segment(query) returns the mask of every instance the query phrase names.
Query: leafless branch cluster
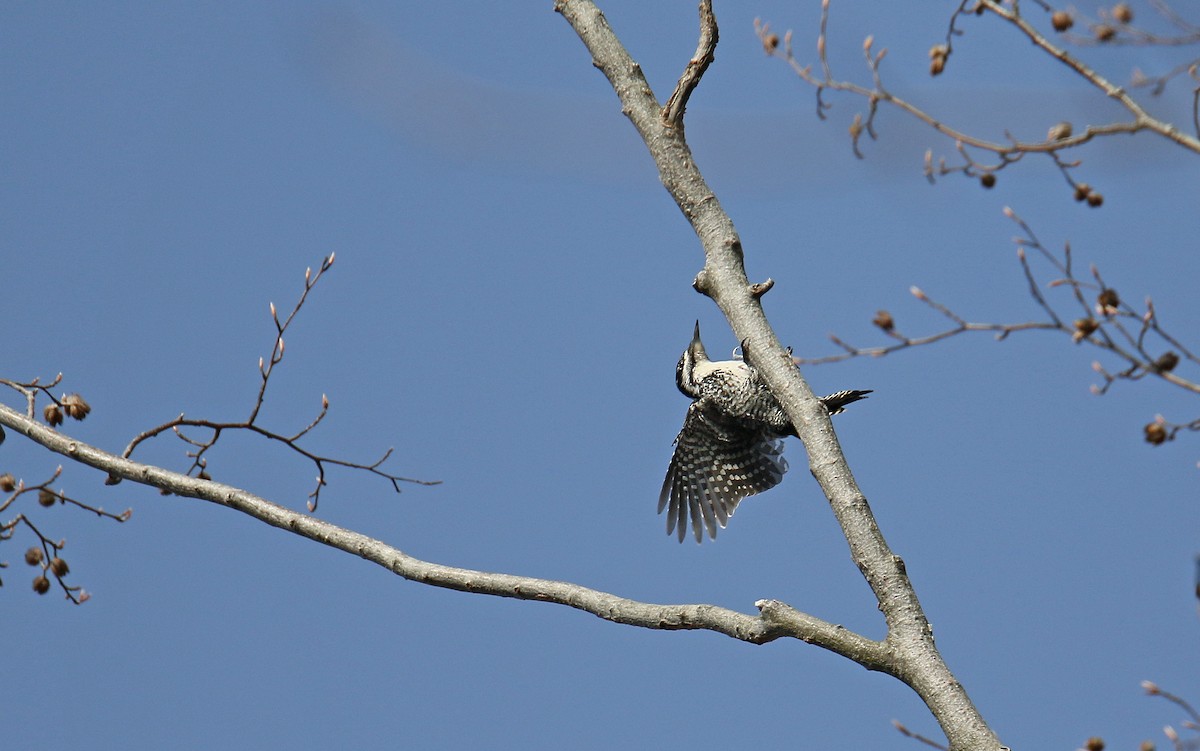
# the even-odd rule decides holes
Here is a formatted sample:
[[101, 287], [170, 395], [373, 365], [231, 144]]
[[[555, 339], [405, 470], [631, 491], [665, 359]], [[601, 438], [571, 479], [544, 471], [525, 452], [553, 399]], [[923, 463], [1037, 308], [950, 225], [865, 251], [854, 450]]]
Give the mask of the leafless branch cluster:
[[[1200, 396], [1200, 379], [1182, 375], [1177, 369], [1182, 363], [1192, 370], [1200, 369], [1200, 357], [1163, 326], [1153, 300], [1147, 297], [1142, 308], [1135, 308], [1120, 296], [1116, 289], [1106, 283], [1094, 264], [1088, 270], [1089, 279], [1079, 277], [1070, 245], [1065, 243], [1060, 256], [1045, 246], [1028, 224], [1009, 207], [1004, 212], [1022, 231], [1015, 239], [1018, 259], [1027, 282], [1029, 293], [1045, 316], [1045, 320], [1010, 323], [974, 323], [935, 300], [917, 286], [910, 289], [914, 297], [952, 323], [949, 327], [931, 334], [915, 337], [901, 333], [891, 312], [880, 309], [871, 322], [894, 342], [883, 346], [858, 347], [833, 334], [830, 340], [844, 351], [838, 354], [813, 358], [796, 358], [797, 364], [823, 364], [862, 356], [879, 357], [904, 349], [932, 344], [968, 332], [992, 332], [999, 341], [1013, 333], [1033, 330], [1056, 331], [1066, 335], [1075, 343], [1090, 345], [1108, 353], [1120, 363], [1119, 367], [1107, 367], [1096, 360], [1092, 368], [1102, 379], [1100, 384], [1091, 386], [1093, 393], [1104, 395], [1117, 381], [1136, 381], [1151, 376]], [[1181, 430], [1200, 431], [1200, 419], [1172, 424], [1160, 416], [1145, 426], [1146, 440], [1156, 445], [1174, 439]], [[1053, 278], [1041, 280], [1030, 260], [1030, 252], [1050, 268]], [[1065, 289], [1068, 300], [1051, 302], [1044, 290]], [[1060, 305], [1075, 312], [1060, 312]]]
[[[931, 182], [941, 175], [958, 174], [978, 179], [983, 188], [994, 187], [999, 172], [1029, 155], [1044, 155], [1062, 174], [1076, 199], [1096, 208], [1104, 203], [1102, 195], [1072, 175], [1082, 162], [1065, 158], [1064, 154], [1099, 137], [1142, 132], [1157, 133], [1200, 156], [1200, 60], [1190, 60], [1161, 75], [1152, 77], [1135, 70], [1131, 86], [1150, 87], [1155, 95], [1163, 91], [1170, 80], [1186, 73], [1193, 79], [1193, 136], [1149, 114], [1129, 93], [1054, 41], [1023, 14], [1018, 0], [1003, 3], [996, 0], [963, 0], [951, 16], [945, 40], [930, 49], [930, 74], [942, 74], [953, 52], [954, 40], [964, 34], [959, 22], [966, 17], [989, 14], [1014, 27], [1040, 51], [1072, 70], [1080, 78], [1123, 107], [1131, 119], [1078, 128], [1063, 120], [1050, 127], [1044, 140], [1023, 140], [1005, 130], [1003, 142], [973, 135], [948, 124], [923, 109], [891, 92], [884, 84], [881, 66], [888, 50], [875, 51], [874, 38], [868, 35], [863, 44], [863, 55], [873, 83], [867, 86], [834, 77], [827, 54], [827, 29], [831, 0], [823, 0], [817, 47], [819, 71], [795, 58], [791, 30], [780, 39], [768, 24], [755, 19], [755, 29], [768, 55], [785, 60], [799, 77], [816, 89], [817, 114], [822, 120], [832, 106], [825, 98], [825, 91], [845, 92], [867, 100], [866, 115], [856, 114], [848, 127], [855, 156], [864, 158], [859, 145], [863, 134], [878, 139], [875, 123], [881, 102], [903, 111], [953, 141], [958, 160], [951, 164], [944, 156], [935, 160], [932, 148], [926, 152], [924, 173]], [[1200, 44], [1200, 28], [1184, 20], [1161, 0], [1154, 0], [1154, 6], [1178, 31], [1177, 35], [1163, 36], [1132, 25], [1133, 13], [1125, 2], [1101, 13], [1102, 22], [1083, 19], [1092, 29], [1092, 39], [1105, 44], [1114, 42], [1169, 45]], [[1058, 10], [1042, 0], [1032, 1], [1048, 14], [1051, 28], [1062, 35], [1074, 25], [1075, 12]], [[1079, 35], [1068, 35], [1067, 41], [1082, 41]]]
[[[701, 5], [701, 36], [696, 53], [680, 80], [673, 108], [660, 104], [646, 78], [592, 0], [557, 0], [555, 8], [571, 25], [620, 99], [621, 107], [645, 142], [663, 183], [693, 227], [704, 250], [705, 263], [695, 285], [725, 313], [738, 337], [764, 353], [761, 373], [791, 419], [810, 455], [810, 466], [847, 540], [851, 555], [875, 597], [888, 626], [885, 638], [876, 640], [771, 599], [758, 600], [754, 615], [709, 605], [662, 605], [635, 601], [570, 583], [459, 568], [419, 560], [390, 545], [285, 507], [247, 491], [202, 477], [207, 468], [206, 455], [224, 430], [247, 430], [286, 445], [319, 465], [318, 491], [324, 483], [323, 464], [336, 462], [302, 450], [296, 444], [325, 416], [327, 403], [307, 427], [291, 435], [261, 428], [258, 419], [269, 379], [284, 353], [284, 334], [317, 280], [333, 261], [327, 258], [316, 275], [307, 274], [304, 292], [291, 315], [281, 321], [272, 309], [277, 334], [270, 356], [260, 363], [261, 385], [249, 417], [241, 422], [192, 421], [182, 416], [137, 436], [120, 456], [76, 440], [35, 419], [32, 398], [26, 415], [0, 402], [0, 424], [49, 450], [107, 474], [111, 482], [131, 480], [180, 496], [200, 499], [244, 513], [272, 526], [358, 556], [407, 579], [429, 585], [487, 595], [556, 603], [589, 612], [607, 620], [650, 629], [707, 629], [758, 645], [786, 636], [830, 650], [870, 670], [884, 672], [911, 687], [935, 716], [953, 749], [1000, 748], [1000, 743], [942, 658], [902, 558], [890, 549], [833, 433], [828, 414], [786, 354], [767, 321], [759, 300], [772, 283], [751, 284], [745, 274], [742, 245], [732, 222], [701, 175], [680, 126], [685, 102], [700, 80], [718, 34], [708, 1]], [[170, 430], [188, 443], [193, 464], [185, 474], [133, 460], [137, 445]], [[375, 466], [337, 462], [383, 475], [395, 483], [402, 480], [383, 473]], [[190, 428], [211, 431], [206, 441], [192, 437]]]
[[[33, 580], [33, 590], [39, 594], [46, 594], [51, 586], [48, 574], [53, 577], [68, 599], [79, 605], [90, 597], [79, 585], [67, 585], [63, 578], [69, 573], [69, 566], [59, 554], [66, 544], [65, 538], [55, 541], [46, 535], [33, 522], [27, 512], [20, 512], [10, 519], [0, 521], [0, 542], [11, 540], [22, 527], [37, 537], [38, 544], [28, 549], [25, 554], [26, 563], [39, 569]], [[81, 395], [73, 393], [56, 397], [52, 390], [61, 383], [63, 377], [60, 372], [49, 384], [43, 384], [36, 378], [27, 382], [0, 379], [0, 383], [20, 393], [25, 399], [26, 415], [29, 420], [36, 420], [37, 397], [44, 396], [48, 401], [42, 412], [42, 419], [52, 427], [60, 426], [66, 417], [81, 421], [90, 413], [91, 407]], [[0, 502], [0, 514], [8, 511], [23, 497], [36, 498], [39, 506], [47, 508], [57, 505], [71, 505], [93, 513], [100, 517], [125, 522], [133, 512], [128, 509], [120, 514], [114, 514], [69, 496], [60, 488], [56, 490], [52, 487], [63, 471], [60, 465], [48, 480], [37, 484], [29, 485], [9, 472], [0, 473], [0, 493], [6, 494]], [[0, 444], [4, 441], [6, 435], [0, 427]], [[0, 568], [7, 568], [7, 562], [0, 561]]]
[[[120, 456], [128, 460], [141, 443], [169, 431], [191, 447], [186, 454], [193, 461], [185, 474], [204, 481], [211, 481], [207, 456], [225, 431], [243, 430], [283, 444], [315, 465], [318, 473], [315, 487], [308, 500], [309, 511], [315, 510], [321, 489], [327, 484], [327, 467], [334, 466], [367, 471], [388, 480], [396, 492], [401, 492], [400, 482], [434, 485], [438, 482], [401, 477], [380, 468], [392, 454], [390, 447], [376, 462], [360, 463], [315, 453], [301, 445], [301, 440], [320, 424], [328, 413], [329, 401], [324, 395], [320, 411], [306, 426], [292, 433], [284, 433], [262, 427], [260, 418], [271, 376], [283, 358], [285, 350], [284, 336], [318, 281], [334, 262], [333, 254], [323, 260], [316, 272], [306, 269], [304, 289], [290, 313], [282, 320], [273, 302], [270, 308], [276, 332], [270, 355], [259, 360], [260, 383], [249, 416], [242, 421], [219, 421], [189, 418], [183, 415], [141, 433], [132, 440]], [[64, 379], [60, 373], [49, 384], [36, 379], [24, 382], [0, 378], [0, 385], [8, 386], [24, 398], [24, 415], [15, 425], [27, 436], [39, 423], [38, 402], [41, 397], [46, 402], [40, 413], [40, 423], [56, 430], [66, 419], [83, 420], [92, 412], [89, 403], [79, 394], [55, 395], [54, 390]], [[26, 529], [37, 538], [38, 544], [26, 551], [26, 562], [41, 569], [32, 586], [40, 595], [48, 592], [52, 576], [71, 601], [79, 605], [89, 597], [80, 587], [68, 585], [63, 579], [70, 570], [60, 554], [65, 540], [54, 541], [33, 522], [26, 511], [0, 522], [0, 543], [12, 539], [19, 529]], [[117, 515], [67, 495], [64, 491], [53, 487], [62, 473], [61, 465], [46, 482], [30, 485], [8, 473], [0, 475], [0, 514], [11, 508], [23, 497], [36, 497], [39, 506], [70, 505], [122, 523], [131, 516], [131, 509]], [[121, 474], [110, 472], [105, 484], [114, 485], [125, 479]], [[203, 438], [194, 437], [191, 429], [208, 430]], [[15, 421], [21, 413], [1, 407]], [[171, 491], [159, 484], [160, 491], [167, 494]], [[0, 426], [0, 443], [6, 437]]]
[[[44, 396], [49, 402], [43, 409], [43, 418], [46, 423], [54, 427], [63, 423], [65, 417], [83, 421], [91, 411], [91, 407], [79, 393], [65, 394], [60, 398], [55, 397], [53, 391], [63, 380], [63, 374], [59, 373], [49, 384], [42, 384], [39, 377], [27, 382], [21, 382], [0, 378], [0, 385], [5, 385], [24, 396], [26, 403], [26, 413], [31, 419], [35, 419], [36, 402], [39, 396]], [[0, 443], [4, 434], [0, 431]]]
[[[316, 510], [322, 488], [327, 484], [326, 475], [328, 465], [367, 471], [388, 480], [397, 494], [401, 491], [400, 482], [434, 486], [441, 481], [427, 481], [399, 476], [380, 469], [394, 451], [389, 447], [378, 460], [370, 463], [360, 463], [318, 454], [300, 446], [300, 440], [321, 423], [328, 413], [329, 403], [327, 396], [322, 395], [320, 411], [313, 420], [300, 430], [287, 434], [265, 428], [258, 422], [271, 376], [282, 360], [285, 350], [284, 334], [297, 316], [315, 285], [334, 262], [334, 253], [324, 259], [315, 273], [310, 268], [306, 270], [304, 288], [292, 311], [282, 321], [273, 302], [269, 306], [276, 333], [269, 357], [259, 359], [260, 385], [248, 418], [240, 421], [223, 421], [189, 418], [183, 415], [142, 432], [131, 441], [122, 454], [123, 458], [130, 458], [141, 443], [170, 431], [192, 448], [186, 454], [193, 461], [186, 473], [206, 480], [210, 479], [207, 454], [216, 444], [225, 431], [244, 430], [283, 444], [315, 465], [317, 472], [315, 487], [308, 497], [309, 511]], [[203, 439], [194, 437], [187, 428], [197, 428], [209, 431]]]
[[[1156, 684], [1150, 681], [1143, 681], [1141, 687], [1148, 696], [1161, 697], [1184, 711], [1188, 718], [1181, 722], [1182, 729], [1191, 733], [1192, 737], [1185, 737], [1172, 725], [1168, 725], [1163, 728], [1163, 733], [1170, 743], [1174, 751], [1195, 751], [1200, 748], [1200, 713], [1183, 698], [1163, 690]], [[1142, 751], [1152, 751], [1156, 748], [1152, 741], [1146, 740], [1141, 743], [1139, 747]], [[1090, 739], [1085, 748], [1093, 748], [1100, 739]], [[1101, 740], [1099, 748], [1104, 748]]]
[[[1186, 20], [1163, 0], [1149, 0], [1149, 4], [1165, 31], [1157, 31], [1145, 25], [1135, 23], [1134, 8], [1127, 2], [1119, 2], [1111, 7], [1099, 7], [1094, 15], [1088, 15], [1075, 8], [1067, 9], [1057, 9], [1043, 0], [1031, 0], [1050, 15], [1053, 26], [1069, 43], [1080, 46], [1185, 46], [1200, 43], [1200, 27]], [[1071, 30], [1080, 25], [1088, 29], [1086, 35]]]
[[[36, 537], [38, 543], [26, 550], [24, 557], [25, 563], [39, 570], [32, 583], [34, 591], [41, 595], [47, 593], [51, 586], [49, 577], [53, 577], [68, 599], [78, 605], [90, 598], [80, 585], [68, 585], [64, 579], [70, 571], [68, 564], [60, 554], [66, 544], [66, 539], [52, 540], [37, 527], [27, 513], [18, 513], [11, 519], [0, 521], [0, 542], [11, 540], [20, 528], [25, 528]], [[122, 522], [130, 518], [133, 510], [129, 509], [119, 514], [114, 514], [66, 495], [65, 491], [52, 487], [63, 471], [60, 465], [46, 481], [29, 486], [8, 472], [0, 475], [0, 492], [7, 494], [0, 502], [0, 513], [6, 512], [23, 496], [36, 497], [39, 507], [48, 508], [57, 505], [72, 505], [93, 513], [100, 517]], [[8, 568], [7, 562], [0, 562], [0, 568]]]

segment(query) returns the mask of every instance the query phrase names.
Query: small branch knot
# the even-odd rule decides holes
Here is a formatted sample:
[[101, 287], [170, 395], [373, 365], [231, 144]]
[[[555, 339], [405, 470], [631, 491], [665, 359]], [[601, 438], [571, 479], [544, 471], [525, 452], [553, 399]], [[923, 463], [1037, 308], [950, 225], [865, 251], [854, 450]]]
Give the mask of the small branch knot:
[[772, 599], [760, 599], [754, 603], [755, 607], [759, 609], [762, 619], [768, 623], [773, 625], [778, 624], [781, 620], [781, 612], [786, 609], [791, 609], [788, 605], [780, 601]]
[[764, 282], [752, 284], [750, 287], [750, 293], [752, 297], [756, 299], [760, 298], [772, 288], [774, 284], [773, 278], [767, 278]]

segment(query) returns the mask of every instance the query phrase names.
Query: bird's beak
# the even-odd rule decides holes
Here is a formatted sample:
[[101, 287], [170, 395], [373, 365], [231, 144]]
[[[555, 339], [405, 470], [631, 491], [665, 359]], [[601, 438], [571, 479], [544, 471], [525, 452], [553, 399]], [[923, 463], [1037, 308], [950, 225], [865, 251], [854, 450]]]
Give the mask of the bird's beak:
[[706, 358], [706, 352], [702, 343], [700, 336], [699, 322], [697, 320], [695, 324], [694, 332], [692, 340], [689, 345], [689, 350], [696, 358]]

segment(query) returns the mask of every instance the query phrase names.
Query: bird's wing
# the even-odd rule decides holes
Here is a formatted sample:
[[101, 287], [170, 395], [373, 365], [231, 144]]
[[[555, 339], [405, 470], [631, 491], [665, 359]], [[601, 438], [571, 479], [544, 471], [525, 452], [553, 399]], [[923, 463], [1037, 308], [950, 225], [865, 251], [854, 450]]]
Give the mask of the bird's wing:
[[715, 423], [694, 403], [688, 411], [683, 428], [676, 440], [676, 447], [660, 494], [658, 512], [667, 511], [667, 534], [676, 533], [681, 543], [686, 535], [689, 519], [697, 542], [701, 542], [704, 530], [715, 540], [718, 527], [724, 528], [742, 499], [778, 485], [787, 469], [787, 461], [782, 457], [783, 442], [760, 431], [752, 431], [740, 426]]

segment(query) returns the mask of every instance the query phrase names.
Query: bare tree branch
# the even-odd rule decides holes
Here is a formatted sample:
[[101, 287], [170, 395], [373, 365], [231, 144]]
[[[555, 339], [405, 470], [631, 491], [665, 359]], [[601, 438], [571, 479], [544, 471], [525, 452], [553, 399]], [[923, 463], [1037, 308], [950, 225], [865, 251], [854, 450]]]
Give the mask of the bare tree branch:
[[[1090, 267], [1091, 281], [1076, 276], [1071, 246], [1065, 243], [1061, 257], [1045, 246], [1028, 224], [1009, 207], [1003, 213], [1017, 224], [1023, 234], [1013, 238], [1018, 247], [1018, 259], [1027, 282], [1029, 294], [1045, 314], [1046, 320], [1009, 323], [973, 323], [914, 286], [910, 292], [919, 300], [952, 322], [950, 328], [914, 338], [900, 333], [892, 313], [880, 310], [872, 322], [896, 343], [873, 347], [858, 347], [833, 334], [829, 337], [842, 353], [814, 358], [794, 358], [798, 365], [831, 363], [858, 357], [880, 357], [905, 349], [929, 345], [971, 332], [992, 332], [999, 341], [1014, 333], [1039, 330], [1061, 332], [1077, 344], [1086, 344], [1108, 353], [1122, 363], [1120, 369], [1110, 369], [1097, 361], [1091, 366], [1103, 381], [1091, 391], [1102, 396], [1119, 381], [1137, 381], [1151, 375], [1193, 394], [1200, 395], [1200, 379], [1181, 375], [1177, 368], [1185, 364], [1194, 370], [1200, 367], [1200, 356], [1164, 327], [1152, 298], [1146, 298], [1144, 309], [1136, 309], [1106, 283], [1095, 266]], [[1200, 431], [1200, 419], [1172, 424], [1160, 416], [1144, 427], [1147, 441], [1157, 445], [1173, 439], [1182, 431]], [[1042, 290], [1065, 288], [1069, 295], [1068, 306], [1077, 308], [1073, 315], [1059, 311]], [[1048, 264], [1058, 277], [1042, 282], [1030, 263], [1028, 250]]]
[[555, 603], [579, 609], [617, 623], [659, 630], [711, 630], [753, 644], [764, 644], [786, 636], [799, 639], [845, 656], [873, 670], [891, 671], [890, 644], [870, 640], [849, 630], [798, 611], [772, 599], [757, 602], [761, 615], [751, 615], [711, 605], [661, 605], [637, 601], [566, 582], [451, 567], [417, 559], [386, 543], [287, 508], [240, 489], [134, 461], [82, 443], [0, 404], [0, 424], [67, 458], [120, 478], [166, 490], [173, 495], [201, 499], [236, 510], [270, 525], [363, 558], [413, 582], [472, 593]]
[[850, 546], [851, 555], [873, 591], [886, 620], [894, 674], [914, 689], [934, 714], [954, 749], [997, 749], [1000, 744], [943, 661], [934, 644], [931, 629], [901, 560], [887, 545], [841, 451], [828, 416], [775, 335], [765, 317], [758, 295], [744, 273], [742, 245], [735, 228], [695, 165], [681, 129], [667, 127], [658, 115], [660, 108], [644, 75], [613, 33], [603, 15], [590, 0], [559, 0], [554, 6], [574, 28], [621, 100], [622, 108], [646, 143], [663, 183], [693, 227], [704, 249], [705, 263], [693, 286], [714, 300], [728, 319], [737, 337], [765, 355], [757, 367], [792, 420], [809, 456], [810, 469], [824, 492]]
[[675, 88], [662, 111], [663, 122], [670, 127], [682, 127], [684, 114], [688, 100], [714, 58], [714, 53], [719, 37], [718, 29], [712, 7], [712, 0], [701, 0], [699, 8], [701, 32], [696, 52], [688, 63]]
[[1172, 744], [1173, 748], [1177, 751], [1193, 751], [1200, 748], [1200, 713], [1187, 701], [1179, 696], [1161, 689], [1158, 685], [1151, 681], [1143, 681], [1141, 685], [1147, 696], [1158, 696], [1179, 707], [1188, 715], [1189, 719], [1182, 721], [1182, 727], [1198, 735], [1184, 739], [1173, 726], [1168, 725], [1163, 730], [1164, 734]]
[[[1200, 154], [1200, 138], [1189, 136], [1171, 124], [1154, 118], [1120, 86], [1113, 83], [1064, 49], [1053, 44], [1020, 13], [1018, 4], [1013, 3], [1009, 8], [994, 0], [976, 0], [979, 4], [1017, 28], [1036, 46], [1072, 70], [1103, 93], [1107, 97], [1119, 102], [1134, 118], [1135, 131], [1148, 130], [1175, 142], [1196, 154]], [[1090, 139], [1089, 131], [1094, 129], [1090, 126], [1079, 138]], [[1102, 131], [1096, 131], [1091, 135], [1101, 135]]]
[[[1091, 18], [1076, 9], [1069, 11], [1057, 11], [1067, 15], [1071, 22], [1070, 28], [1080, 21], [1088, 28], [1090, 35], [1084, 36], [1064, 29], [1063, 38], [1072, 44], [1080, 46], [1148, 46], [1167, 47], [1192, 45], [1200, 42], [1200, 28], [1186, 20], [1162, 0], [1150, 0], [1151, 7], [1177, 32], [1173, 34], [1159, 33], [1133, 23], [1133, 10], [1127, 3], [1121, 2], [1111, 8], [1101, 7], [1097, 9], [1097, 18]], [[1048, 12], [1056, 12], [1050, 5], [1039, 0], [1033, 1]]]
[[[664, 112], [644, 76], [591, 0], [559, 0], [555, 7], [574, 28], [617, 93], [623, 109], [647, 145], [663, 183], [693, 227], [704, 249], [705, 263], [694, 283], [697, 290], [713, 299], [727, 317], [738, 338], [763, 353], [756, 365], [788, 414], [807, 451], [811, 471], [824, 492], [849, 544], [851, 556], [873, 592], [887, 624], [887, 637], [877, 642], [773, 600], [759, 600], [757, 616], [708, 605], [663, 605], [640, 602], [565, 582], [464, 569], [419, 560], [385, 543], [289, 509], [235, 487], [209, 480], [202, 459], [223, 430], [242, 428], [281, 442], [319, 464], [324, 460], [293, 445], [322, 419], [326, 405], [310, 425], [291, 435], [268, 431], [256, 425], [271, 372], [284, 354], [284, 333], [318, 277], [329, 267], [330, 257], [315, 276], [306, 276], [305, 290], [291, 315], [281, 322], [272, 308], [277, 335], [269, 358], [260, 364], [261, 386], [249, 419], [239, 422], [191, 421], [181, 416], [137, 437], [121, 456], [92, 447], [37, 421], [32, 408], [39, 387], [26, 385], [27, 415], [0, 403], [0, 423], [54, 452], [105, 472], [111, 482], [130, 480], [179, 496], [198, 498], [236, 510], [271, 525], [369, 560], [411, 581], [466, 592], [563, 604], [618, 623], [654, 629], [706, 629], [759, 645], [787, 635], [826, 648], [869, 669], [890, 674], [910, 686], [930, 709], [955, 751], [1001, 748], [997, 739], [943, 661], [902, 559], [891, 551], [846, 462], [828, 416], [768, 324], [759, 301], [771, 283], [751, 284], [744, 273], [742, 244], [733, 225], [697, 169], [679, 124], [687, 97], [699, 81], [717, 38], [715, 21], [702, 5], [702, 32], [696, 63], [682, 77], [676, 105]], [[136, 445], [169, 429], [194, 448], [194, 477], [130, 460]], [[53, 406], [80, 420], [81, 401], [64, 399]], [[206, 428], [214, 434], [207, 441], [190, 437], [181, 428]]]
[[[309, 294], [323, 275], [333, 266], [335, 255], [329, 254], [314, 273], [311, 268], [306, 270], [304, 288], [292, 311], [281, 322], [274, 302], [269, 306], [276, 333], [269, 357], [259, 359], [260, 385], [249, 415], [244, 421], [218, 421], [188, 418], [183, 415], [144, 431], [133, 438], [121, 456], [129, 458], [140, 444], [169, 430], [196, 450], [186, 453], [193, 461], [187, 472], [203, 479], [210, 479], [206, 455], [216, 444], [224, 431], [244, 430], [284, 444], [294, 452], [312, 462], [317, 470], [316, 485], [309, 495], [308, 506], [310, 511], [316, 510], [322, 488], [326, 485], [326, 467], [330, 465], [366, 471], [388, 480], [397, 494], [401, 492], [400, 482], [424, 485], [438, 485], [441, 481], [427, 481], [395, 475], [380, 469], [394, 451], [389, 447], [380, 458], [372, 463], [359, 463], [318, 454], [301, 447], [298, 441], [319, 425], [328, 413], [329, 399], [322, 394], [320, 411], [307, 426], [290, 435], [263, 428], [257, 421], [263, 406], [271, 375], [283, 358], [285, 350], [284, 335], [306, 302]], [[202, 428], [212, 432], [205, 440], [191, 438], [181, 428]]]
[[[74, 604], [81, 604], [89, 599], [88, 593], [80, 586], [67, 584], [63, 579], [71, 570], [60, 554], [67, 544], [65, 539], [53, 540], [36, 525], [26, 513], [20, 513], [11, 519], [0, 523], [0, 542], [13, 538], [18, 528], [25, 527], [37, 538], [38, 545], [27, 550], [25, 556], [26, 564], [39, 568], [39, 575], [33, 579], [33, 588], [39, 594], [45, 594], [50, 588], [48, 574], [52, 575], [67, 598]], [[0, 475], [0, 490], [10, 494], [0, 502], [0, 512], [8, 511], [23, 495], [35, 494], [39, 505], [46, 508], [57, 505], [71, 505], [91, 512], [102, 518], [106, 518], [119, 522], [126, 522], [132, 514], [131, 508], [117, 515], [69, 496], [60, 488], [56, 490], [52, 486], [61, 476], [63, 467], [59, 465], [49, 479], [34, 485], [29, 485], [15, 479], [10, 472]], [[5, 568], [7, 564], [0, 562], [0, 568]]]
[[[867, 115], [856, 114], [850, 126], [852, 147], [856, 156], [863, 158], [858, 143], [863, 132], [876, 139], [875, 118], [881, 102], [903, 111], [953, 141], [963, 164], [951, 167], [941, 158], [935, 168], [932, 151], [926, 153], [925, 175], [931, 180], [954, 172], [978, 178], [986, 188], [995, 184], [995, 174], [1029, 154], [1047, 155], [1059, 169], [1077, 197], [1093, 206], [1102, 205], [1103, 197], [1072, 177], [1071, 172], [1080, 162], [1063, 160], [1061, 152], [1079, 147], [1099, 137], [1150, 131], [1200, 155], [1200, 85], [1195, 89], [1193, 100], [1196, 135], [1189, 135], [1172, 124], [1153, 117], [1125, 90], [1049, 39], [1023, 16], [1018, 2], [1003, 3], [992, 0], [962, 0], [951, 17], [945, 43], [930, 48], [930, 74], [937, 76], [943, 71], [953, 51], [953, 39], [963, 33], [956, 25], [960, 17], [990, 13], [1016, 28], [1039, 49], [1075, 72], [1079, 77], [1122, 106], [1131, 116], [1131, 120], [1089, 126], [1077, 132], [1067, 121], [1051, 127], [1044, 141], [1021, 140], [1007, 132], [1005, 143], [979, 137], [952, 126], [885, 88], [880, 67], [887, 49], [874, 52], [874, 37], [867, 37], [862, 48], [873, 83], [870, 88], [834, 77], [827, 55], [827, 27], [831, 0], [823, 0], [817, 46], [820, 74], [796, 59], [790, 30], [781, 41], [768, 24], [755, 20], [755, 29], [768, 55], [785, 60], [797, 75], [816, 89], [818, 115], [823, 119], [830, 106], [823, 98], [825, 90], [845, 92], [867, 99]], [[984, 162], [971, 149], [992, 154], [997, 161]], [[1195, 62], [1182, 67], [1196, 77]], [[1051, 10], [1048, 4], [1041, 3], [1044, 9]]]

